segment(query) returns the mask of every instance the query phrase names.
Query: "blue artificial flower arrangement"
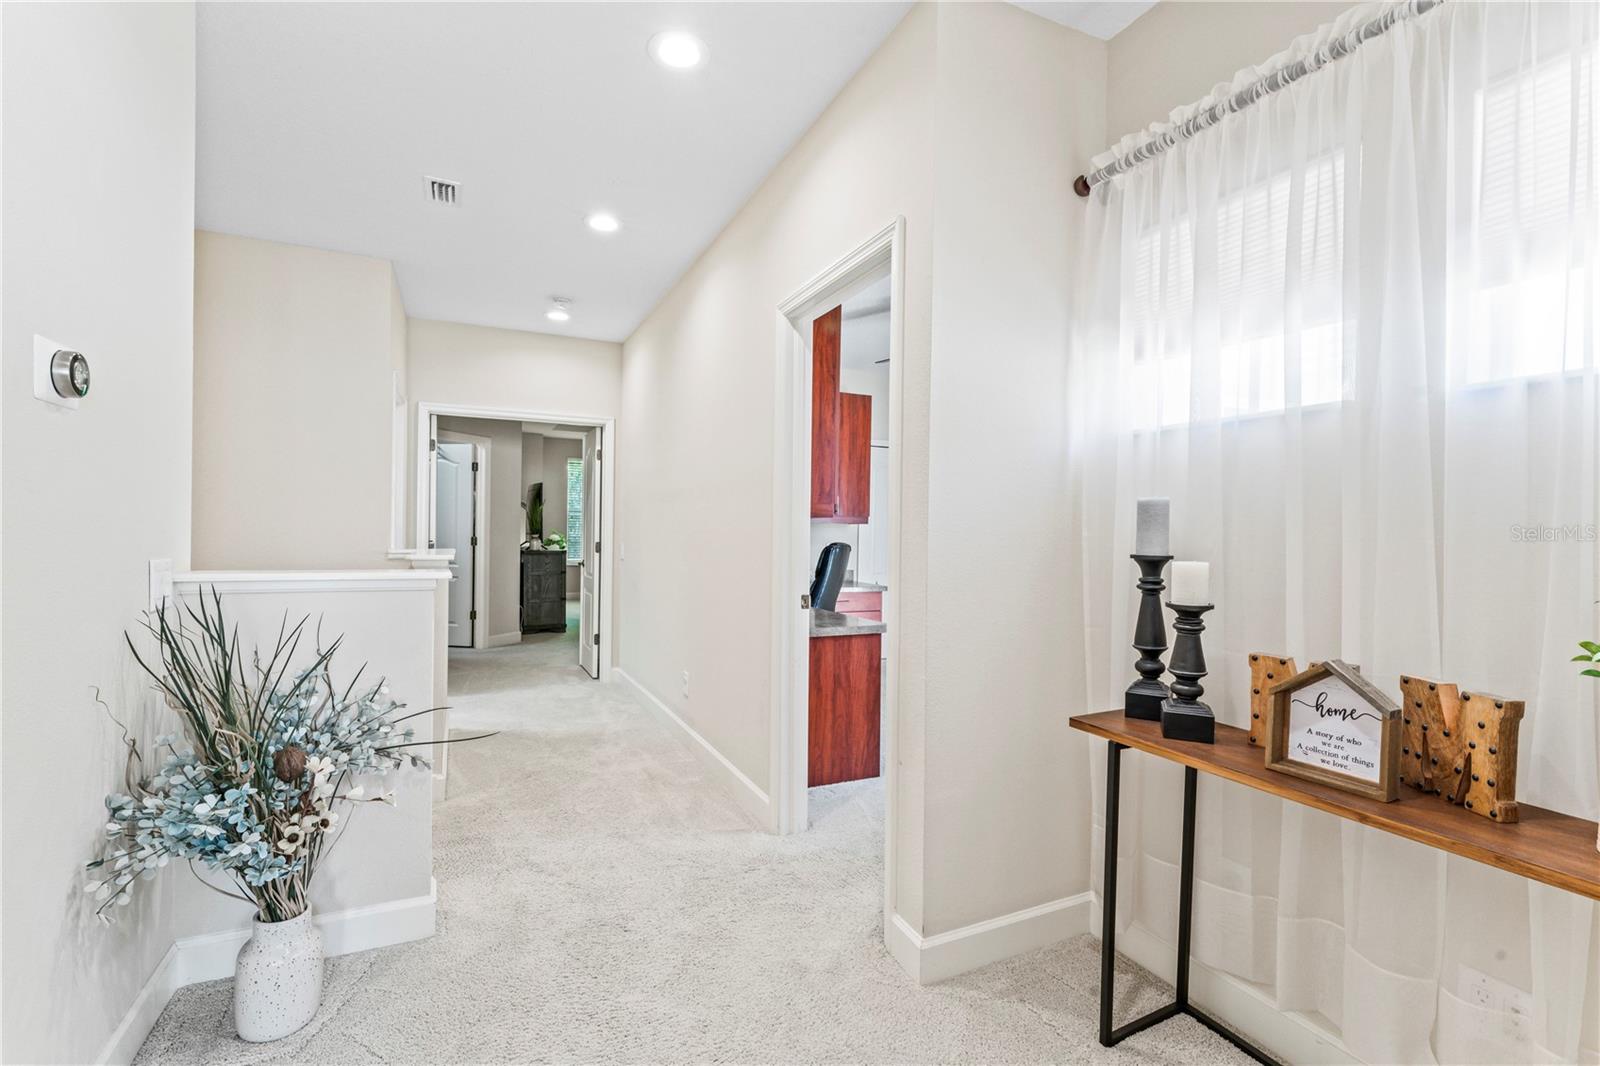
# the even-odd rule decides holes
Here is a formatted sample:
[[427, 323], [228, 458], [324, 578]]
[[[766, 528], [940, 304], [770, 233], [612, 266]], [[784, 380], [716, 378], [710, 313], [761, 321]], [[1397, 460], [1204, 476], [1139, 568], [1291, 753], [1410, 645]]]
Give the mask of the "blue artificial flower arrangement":
[[137, 742], [123, 732], [128, 754], [124, 791], [107, 795], [106, 839], [86, 887], [98, 902], [97, 914], [105, 920], [130, 901], [137, 880], [151, 878], [174, 857], [230, 874], [241, 892], [215, 889], [254, 905], [260, 922], [288, 921], [306, 911], [312, 877], [340, 831], [339, 808], [360, 802], [393, 803], [392, 793], [380, 790], [371, 795], [354, 779], [400, 767], [428, 765], [410, 749], [438, 742], [417, 742], [401, 722], [434, 709], [394, 717], [404, 706], [391, 698], [384, 680], [356, 691], [361, 671], [342, 691], [334, 684], [331, 665], [341, 639], [316, 652], [308, 666], [293, 668], [308, 619], [280, 630], [276, 646], [265, 662], [257, 652], [247, 669], [235, 629], [230, 633], [214, 589], [210, 600], [150, 613], [144, 622], [160, 649], [159, 668], [150, 666], [129, 637], [132, 653], [181, 720], [182, 734], [157, 738], [157, 749], [166, 753], [156, 773], [144, 777], [145, 761]]

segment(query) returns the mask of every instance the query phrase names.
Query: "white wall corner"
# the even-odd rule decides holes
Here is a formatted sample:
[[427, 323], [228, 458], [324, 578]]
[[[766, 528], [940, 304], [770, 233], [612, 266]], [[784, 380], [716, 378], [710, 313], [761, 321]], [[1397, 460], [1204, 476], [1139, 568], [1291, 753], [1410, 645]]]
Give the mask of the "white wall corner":
[[898, 913], [892, 915], [884, 928], [887, 949], [913, 979], [923, 985], [934, 984], [1006, 958], [1046, 947], [1068, 938], [1088, 932], [1094, 897], [1091, 892], [1083, 892], [925, 938], [916, 932]]
[[[170, 947], [97, 1057], [98, 1064], [130, 1064], [172, 997], [184, 985], [232, 977], [239, 949], [250, 936], [249, 927], [181, 938]], [[437, 882], [431, 879], [428, 895], [390, 901], [317, 916], [316, 923], [323, 936], [325, 956], [331, 957], [428, 938], [435, 932]]]
[[620, 667], [613, 667], [614, 675], [631, 685], [651, 709], [682, 732], [690, 747], [705, 765], [726, 787], [743, 811], [755, 821], [758, 827], [768, 832], [777, 832], [774, 807], [767, 793], [761, 789], [709, 742], [629, 673]]

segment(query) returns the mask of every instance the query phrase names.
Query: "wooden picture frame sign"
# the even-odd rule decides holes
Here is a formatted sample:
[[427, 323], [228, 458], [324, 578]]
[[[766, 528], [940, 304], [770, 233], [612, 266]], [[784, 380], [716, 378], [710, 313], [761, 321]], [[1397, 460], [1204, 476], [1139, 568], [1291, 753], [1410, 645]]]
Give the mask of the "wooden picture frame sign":
[[1519, 728], [1525, 707], [1524, 702], [1484, 693], [1460, 693], [1454, 684], [1402, 675], [1402, 781], [1489, 819], [1505, 823], [1517, 822], [1516, 773]]
[[1398, 704], [1362, 677], [1356, 668], [1336, 659], [1314, 665], [1271, 688], [1265, 739], [1265, 766], [1269, 769], [1359, 794], [1383, 803], [1397, 800], [1401, 748], [1401, 713]]
[[1263, 746], [1265, 742], [1266, 725], [1270, 709], [1271, 689], [1279, 683], [1299, 673], [1293, 659], [1269, 653], [1250, 653], [1249, 658], [1251, 686], [1249, 734], [1248, 741], [1252, 746]]

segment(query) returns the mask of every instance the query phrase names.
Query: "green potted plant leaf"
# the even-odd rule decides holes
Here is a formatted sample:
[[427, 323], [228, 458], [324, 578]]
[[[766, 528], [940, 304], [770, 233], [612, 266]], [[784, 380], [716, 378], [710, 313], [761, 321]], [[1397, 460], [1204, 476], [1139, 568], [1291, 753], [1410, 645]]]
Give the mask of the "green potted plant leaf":
[[[1600, 642], [1590, 641], [1579, 641], [1581, 652], [1574, 656], [1571, 661], [1585, 663], [1585, 668], [1579, 672], [1584, 676], [1600, 678]], [[1597, 826], [1596, 849], [1600, 852], [1600, 826]]]

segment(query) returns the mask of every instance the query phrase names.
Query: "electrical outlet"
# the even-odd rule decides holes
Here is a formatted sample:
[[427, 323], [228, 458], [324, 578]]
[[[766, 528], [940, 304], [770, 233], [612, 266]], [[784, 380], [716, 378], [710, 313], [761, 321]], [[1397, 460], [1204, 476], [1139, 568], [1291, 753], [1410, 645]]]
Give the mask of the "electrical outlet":
[[149, 563], [148, 574], [149, 586], [149, 595], [148, 610], [159, 611], [164, 603], [173, 597], [173, 562], [169, 559], [151, 559]]
[[1485, 1018], [1479, 1022], [1487, 1030], [1479, 1035], [1519, 1042], [1528, 1038], [1532, 1018], [1533, 1006], [1531, 994], [1473, 967], [1462, 965], [1459, 969], [1457, 995], [1465, 1002], [1493, 1015], [1498, 1015], [1497, 1024], [1495, 1019]]

